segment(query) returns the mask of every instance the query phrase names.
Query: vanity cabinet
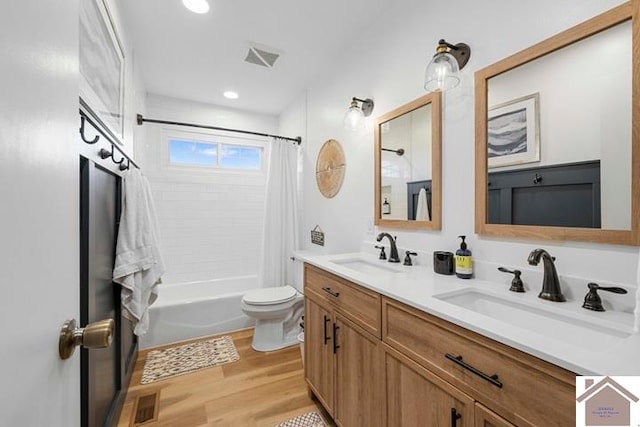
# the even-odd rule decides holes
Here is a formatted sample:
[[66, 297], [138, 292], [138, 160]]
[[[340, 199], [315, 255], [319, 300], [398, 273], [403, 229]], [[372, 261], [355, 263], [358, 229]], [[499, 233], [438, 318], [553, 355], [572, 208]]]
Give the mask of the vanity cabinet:
[[380, 340], [380, 295], [360, 287], [309, 265], [305, 265], [305, 377], [310, 389], [332, 416], [337, 424], [344, 427], [359, 426], [379, 427], [383, 425], [382, 419], [383, 397], [382, 344]]
[[467, 395], [400, 353], [385, 345], [386, 405], [386, 425], [407, 427], [440, 426], [474, 427], [474, 400]]
[[507, 421], [482, 405], [476, 402], [475, 407], [475, 427], [515, 427], [515, 425]]
[[333, 415], [334, 385], [333, 359], [334, 359], [332, 338], [333, 334], [331, 330], [333, 324], [332, 319], [331, 309], [322, 305], [316, 298], [305, 297], [305, 376], [315, 395], [320, 401], [328, 412]]
[[382, 338], [385, 343], [402, 353], [504, 418], [520, 426], [564, 426], [575, 425], [575, 374], [529, 355], [436, 317], [383, 296], [382, 303]]
[[535, 426], [560, 427], [575, 425], [575, 374], [508, 346], [350, 282], [318, 268], [305, 264], [305, 377], [310, 389], [341, 427], [376, 426], [493, 427]]

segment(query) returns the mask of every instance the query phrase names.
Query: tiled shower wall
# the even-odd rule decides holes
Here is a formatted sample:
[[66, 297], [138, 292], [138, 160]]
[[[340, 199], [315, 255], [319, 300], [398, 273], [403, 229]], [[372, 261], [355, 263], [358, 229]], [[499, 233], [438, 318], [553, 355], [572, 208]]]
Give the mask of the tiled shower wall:
[[[150, 181], [158, 215], [163, 254], [168, 271], [163, 278], [163, 283], [178, 283], [257, 274], [261, 249], [266, 181], [266, 172], [207, 171], [200, 168], [169, 168], [162, 151], [167, 149], [164, 134], [167, 130], [153, 125], [147, 128], [146, 142], [138, 151], [143, 170]], [[147, 101], [149, 117], [253, 130], [261, 132], [277, 133], [277, 119], [271, 116], [239, 112], [232, 110], [151, 95]]]

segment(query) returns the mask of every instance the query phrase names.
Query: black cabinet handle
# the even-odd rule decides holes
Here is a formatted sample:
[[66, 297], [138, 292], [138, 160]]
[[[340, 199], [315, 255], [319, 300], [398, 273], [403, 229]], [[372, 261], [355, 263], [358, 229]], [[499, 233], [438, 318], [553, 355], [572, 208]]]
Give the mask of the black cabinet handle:
[[456, 356], [446, 353], [445, 357], [450, 360], [462, 367], [470, 371], [475, 374], [494, 385], [502, 389], [503, 384], [499, 380], [498, 374], [490, 375], [486, 374], [483, 372], [463, 361], [463, 356]]
[[339, 298], [339, 292], [337, 292], [333, 291], [330, 287], [324, 287], [321, 289], [333, 296], [337, 298], [338, 296]]
[[457, 425], [457, 420], [461, 418], [462, 415], [456, 412], [458, 411], [454, 408], [451, 408], [451, 427], [456, 427]]
[[340, 328], [336, 323], [333, 323], [333, 354], [336, 354], [338, 349], [341, 347], [337, 344], [337, 330], [341, 329]]
[[323, 333], [324, 345], [328, 344], [326, 343], [332, 338], [327, 335], [327, 326], [330, 320], [328, 316], [324, 315], [324, 322]]

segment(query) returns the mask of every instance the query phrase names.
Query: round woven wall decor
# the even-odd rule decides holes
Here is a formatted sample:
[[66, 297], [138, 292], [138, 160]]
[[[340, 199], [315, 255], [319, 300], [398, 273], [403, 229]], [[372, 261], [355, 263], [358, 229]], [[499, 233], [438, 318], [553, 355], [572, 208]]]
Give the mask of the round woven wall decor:
[[318, 188], [323, 195], [327, 198], [332, 198], [338, 193], [342, 185], [344, 177], [346, 165], [344, 153], [340, 144], [337, 140], [329, 139], [324, 143], [319, 152], [316, 164], [316, 179]]

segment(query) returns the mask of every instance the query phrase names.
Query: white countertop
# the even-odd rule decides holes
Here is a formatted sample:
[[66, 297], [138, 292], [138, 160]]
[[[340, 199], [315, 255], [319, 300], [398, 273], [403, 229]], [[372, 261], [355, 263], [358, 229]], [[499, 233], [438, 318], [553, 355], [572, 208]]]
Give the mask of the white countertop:
[[[595, 312], [581, 308], [582, 302], [574, 299], [563, 303], [551, 302], [537, 298], [537, 292], [516, 293], [508, 291], [504, 284], [475, 279], [462, 280], [456, 277], [436, 274], [429, 268], [422, 266], [405, 266], [380, 260], [370, 253], [351, 253], [335, 255], [321, 255], [301, 251], [296, 254], [296, 258], [379, 293], [436, 316], [581, 375], [640, 375], [640, 334], [632, 334], [633, 318], [632, 314], [613, 311]], [[559, 318], [572, 318], [577, 325], [586, 325], [594, 330], [600, 330], [600, 334], [590, 337], [588, 328], [584, 339], [577, 337], [572, 326], [561, 321], [548, 320], [546, 325], [538, 328], [534, 321], [523, 327], [441, 300], [438, 296], [464, 291], [470, 289], [515, 302], [518, 307], [539, 307], [553, 319], [555, 315]], [[357, 271], [338, 262], [348, 260], [364, 260], [398, 272], [394, 273], [369, 274]], [[615, 332], [610, 337], [606, 336], [607, 331]]]

